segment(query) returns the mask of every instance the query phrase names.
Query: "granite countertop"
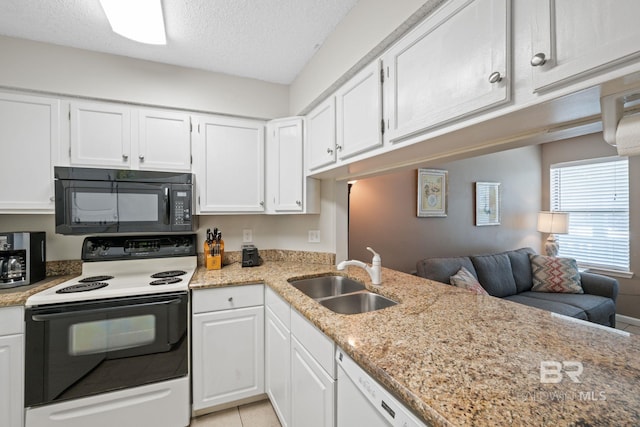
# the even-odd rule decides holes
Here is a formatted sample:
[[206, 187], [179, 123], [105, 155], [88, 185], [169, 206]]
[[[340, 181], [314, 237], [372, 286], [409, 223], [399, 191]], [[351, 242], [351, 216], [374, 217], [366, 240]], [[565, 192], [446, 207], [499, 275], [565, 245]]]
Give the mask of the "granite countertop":
[[[260, 267], [244, 268], [236, 261], [220, 270], [209, 271], [199, 266], [190, 283], [192, 289], [263, 283], [272, 288], [334, 341], [367, 371], [427, 422], [439, 426], [636, 426], [640, 425], [640, 336], [621, 334], [614, 330], [579, 323], [554, 316], [549, 312], [488, 296], [479, 296], [457, 288], [388, 269], [382, 268], [382, 288], [373, 288], [367, 273], [355, 266], [340, 273], [364, 282], [368, 289], [398, 301], [398, 305], [378, 311], [354, 315], [339, 315], [325, 308], [290, 285], [288, 279], [336, 273], [333, 258], [306, 254], [280, 253], [264, 256], [266, 260]], [[31, 286], [0, 291], [0, 306], [22, 305], [29, 296], [74, 276], [55, 276]], [[576, 370], [576, 365], [567, 365], [561, 383], [541, 383], [540, 366], [542, 361], [559, 362], [581, 362], [583, 370], [575, 384], [566, 372]]]
[[[287, 283], [287, 279], [305, 277], [337, 272], [332, 265], [292, 262], [266, 262], [261, 267], [243, 268], [236, 263], [214, 272], [199, 268], [191, 282], [192, 289], [256, 283], [265, 283], [309, 319], [376, 379], [384, 385], [427, 422], [439, 426], [640, 426], [640, 336], [622, 334], [615, 330], [582, 324], [554, 316], [549, 312], [488, 296], [480, 296], [446, 285], [383, 268], [381, 289], [374, 289], [366, 272], [356, 266], [340, 272], [365, 283], [368, 288], [400, 303], [396, 306], [373, 312], [354, 315], [341, 315], [328, 310]], [[542, 361], [559, 362], [581, 362], [583, 370], [575, 384], [565, 372], [559, 383], [541, 383], [540, 367]], [[565, 371], [576, 371], [576, 365], [568, 363]]]

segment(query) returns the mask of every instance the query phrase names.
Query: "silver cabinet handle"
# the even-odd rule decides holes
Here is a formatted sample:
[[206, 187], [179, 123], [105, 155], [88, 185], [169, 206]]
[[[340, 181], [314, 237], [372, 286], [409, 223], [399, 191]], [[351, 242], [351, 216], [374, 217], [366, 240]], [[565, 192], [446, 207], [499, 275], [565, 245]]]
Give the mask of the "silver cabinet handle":
[[340, 151], [342, 150], [342, 146], [338, 145], [336, 145], [336, 151]]
[[52, 196], [48, 199], [52, 202], [56, 201], [55, 200], [55, 196]]
[[140, 154], [138, 157], [141, 162], [145, 161], [144, 160], [144, 155]]
[[300, 206], [302, 205], [301, 201], [297, 200], [296, 203], [299, 207]]
[[233, 301], [233, 297], [229, 297], [228, 300], [228, 302], [232, 302]]
[[127, 161], [129, 157], [127, 154], [122, 154], [122, 157], [123, 161]]
[[258, 204], [260, 204], [260, 206], [264, 207], [264, 201], [262, 201]]
[[334, 151], [330, 148], [327, 148], [327, 152], [328, 154], [332, 154], [333, 152]]
[[488, 79], [489, 82], [493, 84], [501, 81], [502, 80], [502, 76], [499, 71], [498, 73], [497, 71], [492, 73], [491, 73]]
[[546, 56], [544, 53], [537, 53], [532, 57], [531, 62], [530, 60], [531, 65], [535, 67], [544, 65], [547, 61]]

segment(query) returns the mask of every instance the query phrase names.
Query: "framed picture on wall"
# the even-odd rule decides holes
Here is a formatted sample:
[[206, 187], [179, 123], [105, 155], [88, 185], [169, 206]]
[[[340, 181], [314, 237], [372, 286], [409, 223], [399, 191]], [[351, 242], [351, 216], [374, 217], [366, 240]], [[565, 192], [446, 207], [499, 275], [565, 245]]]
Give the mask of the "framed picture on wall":
[[501, 213], [500, 202], [500, 183], [490, 182], [476, 182], [475, 187], [475, 226], [481, 226], [500, 225], [500, 217]]
[[418, 191], [417, 200], [417, 217], [447, 217], [447, 178], [448, 172], [444, 170], [424, 169], [418, 169], [418, 178], [417, 187]]

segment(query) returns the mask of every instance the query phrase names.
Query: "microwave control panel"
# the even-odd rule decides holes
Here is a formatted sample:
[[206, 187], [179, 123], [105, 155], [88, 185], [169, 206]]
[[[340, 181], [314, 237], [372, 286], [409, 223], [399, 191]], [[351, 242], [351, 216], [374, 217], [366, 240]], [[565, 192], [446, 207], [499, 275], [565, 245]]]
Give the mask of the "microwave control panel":
[[192, 217], [192, 204], [191, 191], [177, 189], [173, 189], [171, 201], [172, 209], [172, 225], [190, 225]]

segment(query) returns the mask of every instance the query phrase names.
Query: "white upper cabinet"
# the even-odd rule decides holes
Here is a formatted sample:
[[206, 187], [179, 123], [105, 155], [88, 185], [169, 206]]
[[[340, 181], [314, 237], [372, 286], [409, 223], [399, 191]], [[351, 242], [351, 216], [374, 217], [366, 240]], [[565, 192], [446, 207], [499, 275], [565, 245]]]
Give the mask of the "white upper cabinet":
[[306, 129], [307, 164], [310, 171], [336, 162], [336, 128], [335, 97], [331, 96], [315, 108], [306, 117], [305, 123]]
[[507, 102], [510, 98], [510, 38], [510, 0], [453, 0], [445, 4], [389, 50], [383, 57], [385, 76], [385, 113], [388, 129], [385, 133], [385, 141], [398, 142], [420, 133], [425, 130]]
[[533, 75], [534, 90], [540, 90], [597, 72], [630, 59], [637, 58], [640, 53], [640, 26], [637, 21], [640, 14], [640, 2], [636, 0], [537, 0], [535, 4], [535, 15], [532, 19], [532, 42], [531, 63]]
[[290, 118], [273, 120], [267, 123], [266, 152], [266, 213], [315, 213], [319, 207], [319, 186], [316, 179], [305, 178], [304, 172], [303, 139], [303, 117], [292, 117]]
[[0, 213], [52, 213], [54, 209], [53, 154], [57, 149], [59, 142], [59, 101], [54, 99], [2, 93], [0, 97], [0, 140], [3, 148], [0, 172]]
[[301, 117], [284, 120], [278, 120], [267, 123], [267, 206], [268, 210], [297, 212], [302, 211], [303, 203], [303, 133]]
[[191, 143], [190, 116], [184, 113], [164, 110], [139, 109], [119, 104], [70, 102], [70, 166], [105, 167], [187, 172], [191, 170]]
[[141, 110], [138, 116], [139, 141], [138, 156], [138, 169], [190, 172], [191, 168], [191, 123], [189, 114], [166, 111]]
[[198, 195], [197, 213], [258, 213], [264, 211], [264, 121], [219, 116], [203, 116], [198, 118], [198, 130], [195, 165], [197, 176], [196, 182]]
[[339, 159], [344, 159], [382, 145], [382, 90], [380, 61], [375, 61], [368, 66], [351, 79], [336, 92], [337, 142], [336, 148]]
[[131, 139], [132, 134], [131, 119], [131, 108], [121, 105], [96, 103], [70, 102], [70, 163], [74, 166], [112, 167], [121, 168], [129, 168], [131, 164]]

